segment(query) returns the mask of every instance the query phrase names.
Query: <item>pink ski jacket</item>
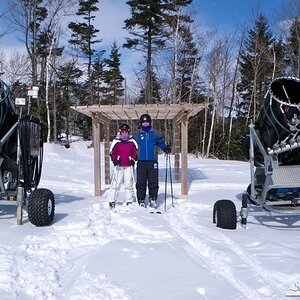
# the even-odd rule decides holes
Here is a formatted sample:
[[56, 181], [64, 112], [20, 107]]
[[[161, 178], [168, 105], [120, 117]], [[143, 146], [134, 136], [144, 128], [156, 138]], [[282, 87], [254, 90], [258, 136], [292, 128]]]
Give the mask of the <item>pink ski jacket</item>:
[[126, 141], [124, 141], [116, 137], [113, 141], [110, 150], [111, 161], [119, 159], [119, 166], [124, 167], [126, 167], [131, 166], [130, 161], [130, 159], [137, 160], [137, 144], [135, 140], [131, 137]]

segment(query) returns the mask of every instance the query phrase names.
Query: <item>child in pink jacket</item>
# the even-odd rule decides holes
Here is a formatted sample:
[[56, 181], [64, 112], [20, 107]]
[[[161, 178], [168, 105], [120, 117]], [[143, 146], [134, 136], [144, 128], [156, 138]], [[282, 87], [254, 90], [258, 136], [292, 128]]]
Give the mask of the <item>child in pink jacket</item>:
[[137, 161], [137, 144], [130, 134], [129, 136], [130, 129], [127, 124], [123, 124], [119, 126], [119, 131], [116, 137], [113, 141], [110, 148], [110, 153], [111, 159], [115, 168], [108, 196], [108, 200], [110, 208], [114, 208], [118, 195], [120, 189], [123, 182], [124, 182], [126, 204], [128, 205], [132, 204], [134, 197], [134, 177], [133, 169], [136, 159]]

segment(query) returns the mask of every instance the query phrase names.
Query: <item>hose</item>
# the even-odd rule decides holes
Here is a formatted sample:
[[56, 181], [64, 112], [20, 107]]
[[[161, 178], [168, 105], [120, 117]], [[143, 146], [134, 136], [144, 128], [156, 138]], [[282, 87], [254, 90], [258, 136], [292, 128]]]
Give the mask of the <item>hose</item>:
[[40, 130], [39, 145], [38, 155], [32, 155], [31, 151], [33, 146], [31, 144], [33, 136], [33, 124], [40, 126], [40, 121], [38, 118], [31, 115], [27, 115], [20, 119], [19, 126], [20, 156], [21, 170], [23, 171], [24, 189], [30, 192], [33, 188], [37, 188], [41, 177], [42, 166], [43, 156], [43, 145], [42, 130]]

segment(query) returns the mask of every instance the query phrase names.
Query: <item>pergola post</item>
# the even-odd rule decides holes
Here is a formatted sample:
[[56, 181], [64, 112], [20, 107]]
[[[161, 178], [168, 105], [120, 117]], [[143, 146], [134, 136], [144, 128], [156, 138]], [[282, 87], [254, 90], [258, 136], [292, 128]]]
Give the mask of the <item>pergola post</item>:
[[188, 194], [187, 177], [187, 166], [188, 146], [188, 119], [187, 112], [184, 112], [183, 116], [181, 120], [181, 193], [182, 195], [186, 195]]
[[100, 143], [100, 124], [99, 119], [95, 117], [97, 116], [94, 113], [92, 116], [93, 140], [94, 146], [94, 188], [95, 196], [101, 196], [101, 164]]

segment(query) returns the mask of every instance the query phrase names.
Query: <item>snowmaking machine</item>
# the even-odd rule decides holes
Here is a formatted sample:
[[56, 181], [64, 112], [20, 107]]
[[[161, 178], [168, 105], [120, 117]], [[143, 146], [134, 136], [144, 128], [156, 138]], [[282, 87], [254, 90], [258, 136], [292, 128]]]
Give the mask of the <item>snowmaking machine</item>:
[[21, 226], [23, 215], [23, 208], [27, 207], [28, 218], [31, 223], [37, 226], [45, 226], [51, 224], [54, 218], [55, 204], [54, 195], [50, 190], [38, 187], [41, 175], [43, 155], [43, 144], [41, 124], [39, 118], [29, 114], [31, 99], [37, 98], [38, 87], [28, 90], [28, 99], [24, 98], [16, 98], [15, 104], [11, 99], [8, 86], [0, 79], [0, 205], [16, 205], [17, 224]]
[[[273, 80], [264, 99], [257, 121], [249, 126], [249, 133], [245, 139], [243, 145], [245, 155], [250, 162], [250, 170], [251, 182], [246, 190], [243, 194], [242, 201], [241, 210], [237, 213], [235, 205], [231, 200], [220, 200], [215, 203], [213, 210], [213, 222], [219, 227], [227, 229], [235, 229], [239, 219], [244, 228], [247, 223], [247, 219], [248, 215], [259, 216], [287, 216], [300, 215], [300, 79], [291, 77], [281, 77]], [[261, 208], [260, 210], [248, 208], [250, 203]]]

